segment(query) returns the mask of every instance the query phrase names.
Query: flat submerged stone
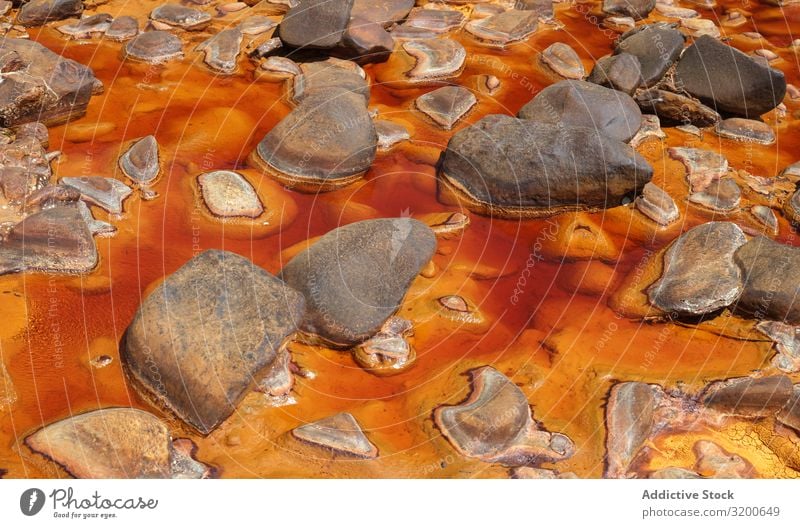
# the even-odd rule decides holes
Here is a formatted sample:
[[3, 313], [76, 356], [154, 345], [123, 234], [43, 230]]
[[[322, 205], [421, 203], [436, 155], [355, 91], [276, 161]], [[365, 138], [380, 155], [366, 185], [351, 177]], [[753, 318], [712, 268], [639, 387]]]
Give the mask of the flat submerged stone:
[[296, 428], [291, 432], [295, 438], [342, 453], [362, 458], [372, 459], [378, 457], [378, 448], [370, 442], [353, 416], [348, 413], [339, 413], [330, 417], [305, 425]]
[[226, 218], [234, 217], [255, 218], [261, 215], [264, 211], [263, 205], [251, 184], [240, 174], [233, 171], [221, 170], [201, 174], [198, 178], [198, 182], [204, 203], [215, 216]]
[[442, 128], [449, 130], [478, 102], [474, 94], [465, 88], [458, 86], [445, 86], [420, 96], [415, 101], [416, 108], [426, 115]]
[[437, 407], [434, 411], [434, 421], [445, 437], [460, 454], [490, 463], [498, 463], [509, 466], [522, 466], [535, 462], [558, 461], [568, 458], [573, 454], [575, 447], [572, 441], [563, 434], [548, 432], [533, 420], [529, 404], [524, 394], [512, 381], [493, 368], [486, 366], [471, 371], [472, 391], [468, 399], [459, 405], [448, 405]]
[[[131, 408], [109, 408], [80, 414], [51, 424], [26, 437], [25, 443], [33, 450], [51, 459], [60, 465], [71, 475], [77, 478], [101, 479], [108, 478], [179, 478], [187, 476], [173, 470], [173, 463], [182, 457], [174, 447], [167, 427], [155, 416], [147, 412]], [[194, 477], [204, 476], [201, 472]], [[205, 469], [203, 465], [193, 461]]]

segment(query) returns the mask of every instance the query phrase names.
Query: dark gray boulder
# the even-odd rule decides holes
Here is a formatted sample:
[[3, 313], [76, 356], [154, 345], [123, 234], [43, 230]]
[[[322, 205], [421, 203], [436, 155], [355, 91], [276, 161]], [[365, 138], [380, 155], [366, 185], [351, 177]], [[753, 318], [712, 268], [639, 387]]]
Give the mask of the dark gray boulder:
[[377, 149], [377, 134], [362, 95], [338, 88], [316, 90], [303, 97], [301, 103], [266, 135], [249, 158], [252, 164], [279, 181], [301, 191], [327, 191], [347, 185], [362, 177], [374, 160]]
[[672, 64], [678, 59], [684, 46], [685, 38], [682, 33], [670, 25], [662, 23], [641, 26], [626, 33], [621, 36], [614, 50], [614, 54], [628, 53], [635, 56], [640, 62], [643, 86], [651, 87], [661, 79]]
[[641, 127], [641, 111], [633, 99], [627, 94], [589, 82], [577, 80], [564, 80], [549, 86], [543, 90], [519, 110], [517, 117], [539, 122], [596, 129], [600, 133], [624, 142], [629, 141]]
[[619, 54], [601, 58], [597, 62], [586, 81], [624, 92], [630, 95], [641, 85], [642, 81], [641, 67], [638, 59], [634, 56], [624, 52]]
[[326, 234], [306, 250], [294, 257], [280, 272], [281, 278], [290, 286], [304, 294], [307, 308], [306, 315], [301, 328], [310, 340], [339, 348], [350, 347], [366, 340], [380, 330], [384, 322], [397, 310], [411, 283], [432, 256], [436, 248], [435, 235], [427, 225], [410, 218], [392, 218], [361, 221], [341, 227]]
[[546, 216], [572, 210], [597, 210], [621, 205], [624, 199], [638, 193], [652, 177], [652, 167], [628, 145], [589, 128], [562, 126], [499, 115], [490, 115], [453, 135], [441, 160], [439, 170], [439, 195], [455, 192], [473, 211], [506, 217], [531, 217]]
[[284, 342], [293, 335], [304, 311], [304, 299], [299, 293], [245, 258], [226, 251], [210, 250], [199, 254], [169, 276], [144, 300], [127, 330], [122, 345], [122, 357], [128, 373], [148, 397], [172, 410], [179, 418], [203, 434], [211, 432], [233, 412], [235, 407], [273, 361]]
[[783, 100], [786, 90], [786, 82], [783, 72], [769, 67], [763, 62], [719, 41], [709, 36], [701, 36], [684, 52], [677, 66], [675, 77], [676, 86], [694, 96], [721, 113], [733, 114], [752, 118], [756, 118], [776, 107]]
[[336, 47], [341, 43], [343, 35], [349, 23], [353, 6], [353, 0], [299, 0], [285, 15], [278, 28], [279, 38], [288, 46], [300, 48], [316, 48], [327, 49]]
[[800, 324], [800, 249], [776, 242], [763, 236], [759, 236], [752, 239], [737, 250], [734, 256], [736, 262], [742, 270], [744, 287], [737, 306], [739, 309], [754, 315], [758, 319], [768, 319], [782, 321], [794, 325]]

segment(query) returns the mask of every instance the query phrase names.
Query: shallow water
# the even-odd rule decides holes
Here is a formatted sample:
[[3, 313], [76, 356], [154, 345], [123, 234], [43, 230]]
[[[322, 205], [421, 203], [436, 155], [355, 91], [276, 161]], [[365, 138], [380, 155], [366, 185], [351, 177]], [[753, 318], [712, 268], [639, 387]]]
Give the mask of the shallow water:
[[[204, 439], [156, 409], [169, 422], [174, 437], [191, 437], [199, 446], [197, 458], [216, 467], [221, 477], [446, 477], [506, 477], [508, 469], [460, 457], [433, 424], [431, 412], [439, 403], [462, 401], [469, 393], [468, 369], [491, 364], [521, 386], [546, 429], [567, 434], [577, 445], [577, 454], [553, 467], [587, 477], [600, 477], [604, 462], [604, 401], [612, 382], [638, 380], [694, 391], [710, 380], [741, 375], [769, 366], [770, 343], [727, 338], [703, 328], [625, 319], [606, 306], [610, 295], [627, 275], [643, 272], [643, 260], [688, 228], [714, 216], [678, 199], [682, 222], [661, 230], [628, 207], [543, 220], [509, 221], [469, 214], [471, 223], [462, 236], [440, 241], [434, 278], [418, 277], [398, 314], [414, 320], [417, 364], [399, 376], [378, 378], [361, 369], [348, 354], [305, 345], [291, 344], [293, 360], [307, 376], [298, 376], [291, 406], [272, 407], [262, 393], [251, 393], [220, 428]], [[100, 263], [95, 272], [79, 278], [34, 273], [0, 277], [0, 353], [17, 392], [17, 402], [0, 415], [0, 468], [8, 469], [8, 477], [61, 476], [63, 472], [20, 444], [25, 435], [42, 426], [75, 413], [116, 405], [151, 409], [125, 379], [117, 345], [148, 288], [203, 249], [222, 248], [242, 254], [275, 274], [291, 246], [355, 220], [461, 210], [437, 201], [434, 164], [452, 132], [436, 129], [412, 108], [414, 99], [431, 87], [398, 88], [374, 82], [398, 75], [393, 62], [365, 67], [373, 84], [370, 107], [412, 128], [412, 140], [380, 154], [362, 183], [318, 196], [286, 190], [254, 171], [244, 171], [276, 212], [266, 227], [218, 223], [197, 201], [194, 180], [201, 171], [244, 167], [247, 156], [264, 134], [289, 111], [281, 84], [253, 80], [253, 65], [241, 58], [241, 73], [226, 78], [205, 70], [197, 53], [163, 67], [121, 62], [121, 43], [65, 40], [52, 28], [31, 31], [32, 37], [55, 51], [92, 67], [107, 89], [92, 99], [85, 117], [50, 130], [50, 149], [65, 153], [54, 166], [56, 176], [122, 176], [115, 163], [127, 141], [153, 133], [160, 143], [163, 173], [154, 188], [160, 196], [152, 201], [129, 197], [113, 238], [97, 238]], [[616, 34], [591, 24], [598, 7], [557, 5], [557, 18], [567, 26], [559, 31], [542, 27], [533, 37], [504, 51], [479, 46], [466, 35], [456, 36], [468, 50], [467, 66], [457, 81], [468, 86], [472, 75], [493, 74], [502, 80], [495, 96], [479, 95], [479, 103], [454, 130], [494, 113], [513, 114], [553, 79], [538, 64], [537, 53], [556, 40], [573, 45], [589, 72], [595, 60], [611, 51]], [[778, 143], [768, 146], [734, 143], [707, 132], [702, 140], [665, 127], [668, 139], [644, 142], [638, 149], [655, 167], [654, 182], [682, 197], [688, 192], [682, 165], [665, 154], [668, 146], [688, 145], [722, 151], [734, 168], [769, 177], [800, 157], [800, 106], [787, 98], [788, 115], [780, 120], [774, 111], [764, 117], [777, 131]], [[744, 52], [767, 46], [783, 58], [778, 64], [791, 84], [800, 84], [797, 54], [787, 46], [800, 28], [800, 5], [782, 10], [757, 3], [726, 2], [712, 12], [721, 15], [727, 7], [751, 10], [753, 20], [737, 28], [721, 27]], [[287, 434], [292, 428], [340, 411], [352, 412], [381, 453], [377, 460], [363, 461], [332, 456], [298, 443]], [[668, 464], [679, 465], [699, 434], [751, 460], [762, 476], [796, 476], [758, 444], [736, 441], [735, 422], [720, 432], [680, 433], [663, 439]], [[587, 261], [562, 258], [552, 241], [574, 217], [592, 220], [607, 235], [606, 259]], [[458, 293], [479, 309], [484, 322], [465, 323], [438, 316], [436, 298]], [[112, 2], [97, 11], [145, 16], [160, 1]], [[779, 240], [797, 245], [797, 236], [781, 216]], [[769, 40], [760, 44], [735, 34], [756, 29]], [[103, 354], [114, 359], [106, 368], [94, 368], [89, 361]], [[745, 211], [728, 218], [758, 228]], [[713, 13], [682, 2], [710, 19]], [[196, 43], [204, 40], [203, 32], [189, 35]], [[214, 27], [225, 27], [227, 18], [217, 18]], [[647, 21], [665, 19], [654, 13]]]

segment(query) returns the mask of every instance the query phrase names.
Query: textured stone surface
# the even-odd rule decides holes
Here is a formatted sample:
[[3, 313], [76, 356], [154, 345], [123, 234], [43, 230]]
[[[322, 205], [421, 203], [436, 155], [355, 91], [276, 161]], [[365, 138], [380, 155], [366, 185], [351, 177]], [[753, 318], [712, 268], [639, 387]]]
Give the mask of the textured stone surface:
[[[49, 425], [28, 436], [25, 441], [31, 449], [49, 458], [60, 465], [73, 477], [94, 479], [113, 478], [176, 478], [185, 476], [174, 463], [185, 456], [174, 448], [168, 429], [158, 418], [147, 412], [131, 408], [109, 408], [76, 415]], [[193, 460], [194, 465], [204, 466]]]
[[220, 170], [201, 174], [198, 178], [198, 182], [204, 203], [215, 216], [224, 217], [238, 217], [255, 218], [262, 214], [264, 209], [252, 185], [240, 174], [234, 171]]
[[134, 142], [124, 154], [120, 157], [119, 162], [120, 167], [127, 177], [139, 185], [146, 185], [152, 183], [158, 176], [160, 171], [159, 156], [159, 149], [158, 144], [154, 136], [149, 135]]
[[700, 315], [712, 312], [732, 304], [742, 291], [742, 272], [732, 259], [735, 251], [746, 242], [744, 234], [737, 225], [729, 222], [709, 222], [691, 229], [679, 237], [664, 254], [664, 270], [661, 278], [648, 289], [649, 301], [662, 310], [680, 315]]
[[724, 413], [748, 416], [767, 416], [775, 414], [783, 408], [792, 395], [793, 386], [791, 380], [786, 376], [780, 375], [760, 378], [743, 377], [730, 379], [713, 383], [706, 387], [701, 398], [702, 402], [707, 406]]
[[334, 451], [364, 458], [375, 458], [379, 455], [377, 447], [371, 443], [364, 433], [355, 418], [350, 413], [341, 413], [295, 428], [292, 432], [293, 436], [306, 442], [330, 449]]
[[539, 122], [591, 128], [606, 136], [627, 142], [634, 136], [641, 126], [641, 112], [633, 99], [627, 94], [584, 81], [566, 80], [549, 86], [543, 90], [519, 110], [517, 116], [522, 119], [528, 119]]
[[652, 86], [662, 78], [668, 69], [679, 57], [683, 48], [685, 38], [680, 31], [663, 24], [652, 24], [632, 30], [621, 37], [615, 49], [615, 54], [626, 53], [634, 55], [640, 62], [642, 78], [645, 86]]
[[262, 371], [271, 364], [284, 341], [293, 334], [303, 314], [304, 301], [301, 295], [243, 257], [225, 251], [211, 250], [201, 253], [164, 280], [142, 303], [126, 333], [122, 353], [127, 370], [149, 397], [167, 406], [180, 418], [203, 434], [209, 433], [228, 417]]
[[80, 0], [30, 0], [22, 5], [17, 16], [17, 22], [24, 26], [39, 26], [51, 21], [60, 20], [80, 15], [83, 10], [83, 2]]
[[638, 59], [634, 56], [624, 52], [619, 54], [601, 58], [597, 62], [587, 80], [596, 84], [624, 92], [630, 95], [640, 86], [642, 82], [641, 67]]
[[546, 216], [567, 210], [600, 209], [620, 205], [626, 196], [639, 192], [652, 176], [652, 167], [631, 148], [623, 143], [598, 133], [594, 129], [566, 127], [492, 114], [453, 135], [444, 154], [440, 169], [440, 192], [452, 188], [465, 196], [469, 207], [478, 212], [510, 216]]
[[14, 55], [19, 63], [19, 71], [8, 71], [3, 73], [3, 81], [0, 85], [0, 125], [5, 126], [14, 126], [24, 123], [38, 121], [48, 125], [55, 125], [84, 115], [89, 101], [98, 82], [91, 69], [70, 59], [63, 58], [35, 41], [24, 39], [0, 38], [0, 55]]
[[637, 20], [646, 18], [656, 5], [656, 0], [603, 0], [603, 12], [631, 17]]
[[131, 40], [127, 42], [124, 48], [125, 56], [131, 59], [154, 64], [159, 64], [182, 57], [183, 52], [181, 40], [172, 33], [165, 31], [149, 31], [141, 33]]
[[538, 28], [538, 17], [537, 12], [512, 9], [483, 19], [469, 22], [465, 27], [466, 31], [482, 42], [495, 46], [502, 47], [524, 39], [533, 34]]
[[649, 181], [644, 187], [641, 195], [636, 198], [635, 203], [636, 208], [649, 218], [659, 224], [665, 226], [671, 224], [679, 219], [679, 211], [672, 197], [662, 189]]
[[574, 443], [565, 435], [547, 432], [533, 420], [529, 404], [524, 394], [514, 383], [492, 367], [481, 367], [470, 372], [472, 383], [472, 393], [462, 404], [441, 406], [434, 410], [434, 419], [439, 429], [461, 455], [476, 458], [489, 463], [498, 463], [510, 466], [522, 466], [533, 462], [556, 461], [570, 457], [574, 451]]
[[415, 100], [416, 108], [433, 120], [438, 125], [446, 130], [451, 129], [477, 102], [476, 97], [468, 90], [460, 86], [445, 86], [422, 95]]
[[734, 257], [743, 272], [744, 289], [737, 305], [739, 309], [755, 315], [756, 319], [771, 319], [796, 325], [800, 323], [800, 249], [776, 242], [761, 235], [752, 239], [737, 250]]
[[718, 111], [754, 118], [771, 110], [781, 102], [786, 92], [786, 81], [782, 71], [770, 68], [761, 62], [709, 36], [702, 36], [686, 49], [678, 63], [675, 75], [676, 85]]
[[280, 274], [287, 284], [304, 294], [307, 302], [306, 316], [301, 329], [312, 339], [337, 347], [349, 347], [364, 341], [379, 331], [382, 325], [397, 309], [411, 283], [432, 256], [436, 246], [435, 235], [424, 223], [408, 218], [393, 218], [361, 221], [341, 227], [326, 234], [306, 250], [293, 258], [282, 270]]
[[267, 133], [249, 159], [258, 167], [282, 182], [304, 191], [329, 190], [349, 184], [361, 177], [374, 160], [377, 148], [377, 134], [361, 95], [340, 89], [318, 90], [304, 97], [300, 105]]
[[658, 89], [650, 89], [638, 92], [635, 99], [643, 112], [655, 114], [666, 123], [671, 125], [678, 124], [685, 125], [689, 124], [699, 127], [705, 127], [717, 123], [720, 119], [719, 114], [714, 110], [694, 99], [678, 94]]
[[349, 22], [353, 5], [353, 0], [299, 0], [296, 5], [290, 8], [279, 25], [279, 36], [284, 43], [292, 47], [309, 48], [333, 48], [340, 44], [345, 30]]
[[655, 424], [655, 410], [662, 396], [662, 392], [659, 387], [639, 382], [626, 382], [614, 385], [611, 390], [606, 408], [606, 427], [607, 431], [606, 442], [607, 463], [606, 476], [614, 478], [625, 477], [629, 466], [633, 458], [653, 431]]
[[0, 274], [23, 271], [37, 271], [57, 273], [83, 273], [93, 270], [98, 260], [96, 248], [91, 233], [77, 207], [68, 205], [64, 205], [45, 209], [30, 215], [10, 229], [0, 249]]

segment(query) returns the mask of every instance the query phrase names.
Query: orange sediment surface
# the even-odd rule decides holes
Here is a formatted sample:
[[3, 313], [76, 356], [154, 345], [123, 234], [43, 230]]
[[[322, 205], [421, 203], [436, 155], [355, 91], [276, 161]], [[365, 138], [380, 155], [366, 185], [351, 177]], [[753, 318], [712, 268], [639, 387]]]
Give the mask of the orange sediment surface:
[[[377, 377], [360, 368], [347, 353], [292, 343], [292, 359], [300, 368], [291, 405], [272, 407], [261, 392], [248, 395], [231, 418], [207, 437], [200, 437], [160, 410], [175, 437], [191, 437], [199, 447], [197, 458], [216, 467], [224, 477], [506, 477], [508, 469], [459, 456], [434, 425], [431, 412], [438, 404], [461, 402], [469, 392], [468, 369], [491, 364], [518, 384], [528, 397], [536, 418], [549, 430], [566, 434], [576, 443], [576, 455], [554, 466], [587, 478], [602, 475], [605, 449], [604, 402], [612, 382], [638, 380], [694, 392], [710, 380], [745, 375], [769, 365], [770, 343], [762, 339], [729, 337], [741, 320], [692, 326], [627, 319], [608, 307], [609, 298], [633, 275], [647, 273], [648, 260], [682, 231], [716, 217], [688, 203], [683, 165], [666, 154], [667, 147], [685, 145], [720, 151], [735, 169], [772, 177], [800, 154], [800, 105], [787, 98], [787, 116], [771, 111], [764, 120], [775, 128], [778, 141], [771, 146], [737, 143], [706, 132], [702, 139], [666, 127], [667, 140], [649, 140], [637, 148], [655, 168], [654, 182], [676, 197], [682, 221], [661, 229], [630, 207], [527, 221], [501, 220], [469, 214], [471, 222], [462, 235], [439, 240], [432, 277], [418, 276], [398, 314], [413, 321], [418, 362], [409, 370], [393, 377]], [[92, 67], [106, 91], [92, 99], [85, 117], [50, 130], [50, 149], [64, 152], [54, 166], [56, 176], [122, 176], [116, 161], [127, 141], [153, 133], [160, 144], [163, 173], [154, 188], [159, 197], [145, 202], [136, 193], [127, 200], [114, 237], [97, 239], [100, 263], [88, 276], [25, 274], [0, 277], [0, 352], [17, 400], [0, 411], [0, 466], [12, 477], [63, 476], [58, 467], [31, 453], [21, 442], [33, 430], [69, 415], [110, 406], [132, 406], [151, 410], [126, 379], [117, 346], [148, 288], [204, 249], [223, 248], [245, 256], [274, 274], [281, 268], [286, 248], [360, 219], [459, 211], [461, 207], [437, 202], [434, 164], [453, 132], [439, 130], [413, 109], [413, 100], [431, 87], [400, 88], [375, 82], [393, 77], [393, 62], [365, 66], [372, 83], [370, 104], [383, 117], [409, 124], [412, 140], [380, 153], [362, 182], [319, 196], [285, 189], [254, 170], [242, 171], [260, 192], [269, 214], [261, 227], [219, 223], [198, 200], [195, 179], [203, 170], [244, 168], [247, 156], [267, 131], [289, 112], [282, 83], [253, 81], [253, 65], [241, 59], [242, 72], [231, 77], [216, 76], [204, 68], [197, 53], [162, 67], [122, 61], [119, 43], [67, 41], [51, 28], [32, 31], [32, 37], [55, 51]], [[557, 40], [573, 46], [589, 72], [595, 60], [611, 51], [615, 34], [594, 25], [583, 10], [557, 3], [556, 12], [564, 30], [541, 29], [528, 40], [503, 51], [479, 46], [459, 32], [455, 37], [468, 48], [466, 67], [456, 82], [468, 86], [473, 75], [492, 74], [502, 81], [494, 96], [479, 95], [479, 104], [455, 127], [455, 131], [491, 113], [514, 114], [542, 88], [556, 80], [538, 62], [538, 52]], [[800, 7], [780, 9], [753, 3], [746, 26], [721, 28], [743, 52], [765, 47], [777, 52], [788, 83], [800, 84], [799, 60], [790, 45], [793, 28], [800, 29]], [[293, 428], [340, 411], [352, 412], [380, 452], [378, 459], [365, 461], [334, 456], [296, 441], [288, 433]], [[795, 476], [761, 449], [770, 442], [768, 433], [753, 433], [753, 442], [737, 442], [737, 425], [703, 435], [749, 459], [761, 476]], [[673, 464], [691, 451], [697, 432], [663, 438], [653, 465], [673, 449]], [[450, 318], [435, 300], [455, 293], [477, 309], [472, 320]], [[112, 3], [99, 11], [144, 16], [160, 2]], [[759, 198], [740, 180], [744, 193], [741, 211], [726, 218], [760, 230], [743, 205]], [[784, 217], [779, 217], [779, 241], [797, 245], [797, 237]], [[113, 358], [109, 366], [97, 369], [89, 361], [104, 354]], [[760, 42], [739, 35], [756, 29], [767, 39]], [[619, 302], [636, 304], [641, 299], [634, 295]], [[183, 33], [194, 42], [205, 38]], [[647, 21], [663, 19], [654, 12]]]

